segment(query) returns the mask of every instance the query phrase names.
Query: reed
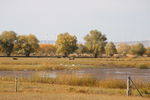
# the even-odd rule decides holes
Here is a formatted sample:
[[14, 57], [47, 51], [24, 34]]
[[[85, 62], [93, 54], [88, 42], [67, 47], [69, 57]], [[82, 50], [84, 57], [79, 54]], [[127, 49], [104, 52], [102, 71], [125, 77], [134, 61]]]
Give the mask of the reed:
[[[57, 84], [65, 85], [76, 86], [84, 86], [95, 87], [115, 89], [126, 89], [127, 85], [126, 87], [126, 81], [122, 80], [98, 80], [95, 78], [89, 75], [84, 75], [80, 76], [76, 75], [72, 74], [74, 75], [63, 74], [65, 75], [59, 75], [55, 78], [51, 78], [45, 77], [34, 76], [29, 78], [22, 77], [18, 78], [19, 82], [23, 82], [40, 83]], [[150, 84], [149, 82], [135, 81], [134, 82], [138, 88], [143, 89], [141, 88], [145, 88], [150, 89]], [[15, 77], [0, 77], [0, 81], [11, 81], [11, 82], [15, 80]]]

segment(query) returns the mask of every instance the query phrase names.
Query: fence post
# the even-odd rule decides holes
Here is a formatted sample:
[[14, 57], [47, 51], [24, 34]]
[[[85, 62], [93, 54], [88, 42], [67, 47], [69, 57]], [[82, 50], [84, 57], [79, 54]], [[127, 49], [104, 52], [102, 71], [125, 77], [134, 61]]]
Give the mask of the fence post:
[[19, 91], [18, 90], [18, 78], [16, 76], [15, 81], [15, 92]]
[[127, 81], [127, 96], [130, 96], [131, 94], [131, 78], [132, 77], [128, 76]]

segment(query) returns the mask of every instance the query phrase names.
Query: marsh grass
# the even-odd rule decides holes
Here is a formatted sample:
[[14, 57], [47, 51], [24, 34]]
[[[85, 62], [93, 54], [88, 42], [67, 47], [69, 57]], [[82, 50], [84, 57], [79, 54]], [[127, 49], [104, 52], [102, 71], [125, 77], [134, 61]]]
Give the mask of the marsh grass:
[[117, 95], [113, 95], [97, 94], [91, 94], [75, 93], [1, 93], [0, 95], [0, 99], [3, 100], [149, 100], [149, 98], [145, 98], [137, 97], [133, 96], [129, 97]]
[[70, 60], [67, 58], [18, 58], [18, 60], [13, 60], [12, 58], [8, 58], [4, 57], [6, 58], [0, 58], [0, 70], [34, 70], [61, 70], [68, 69], [68, 70], [72, 69], [89, 68], [102, 67], [102, 68], [106, 67], [110, 68], [114, 67], [118, 67], [123, 68], [121, 67], [138, 68], [150, 68], [150, 58], [148, 57], [130, 58], [77, 58], [74, 60]]
[[137, 67], [141, 69], [148, 69], [150, 67], [148, 65], [144, 64], [139, 64]]
[[[55, 78], [42, 77], [38, 76], [28, 77], [30, 78], [20, 77], [19, 80], [21, 82], [27, 82], [40, 83], [57, 84], [65, 85], [76, 86], [84, 86], [95, 87], [104, 88], [121, 89], [126, 89], [127, 85], [126, 87], [126, 81], [122, 80], [98, 80], [95, 78], [89, 75], [84, 75], [80, 76], [76, 75], [72, 74], [74, 75], [63, 74], [65, 75], [59, 75]], [[134, 81], [134, 82], [138, 88], [145, 88], [150, 89], [150, 83], [148, 82], [138, 81]], [[15, 81], [15, 77], [0, 77], [0, 81]], [[134, 86], [133, 89], [135, 88]]]
[[99, 87], [106, 88], [117, 88], [124, 89], [128, 86], [126, 86], [126, 81], [122, 80], [106, 80], [102, 81], [99, 81]]
[[[19, 83], [18, 87], [19, 91], [22, 94], [16, 93], [12, 94], [13, 91], [14, 93], [15, 85], [15, 77], [0, 77], [0, 99], [9, 100], [20, 100], [21, 97], [25, 100], [29, 99], [32, 100], [36, 100], [42, 96], [43, 100], [47, 100], [51, 99], [60, 100], [60, 98], [56, 98], [60, 96], [59, 92], [60, 93], [65, 93], [62, 95], [63, 99], [66, 98], [69, 100], [74, 97], [67, 93], [73, 93], [77, 96], [75, 96], [75, 100], [77, 99], [82, 100], [98, 100], [103, 96], [97, 96], [95, 95], [106, 94], [125, 95], [126, 93], [126, 81], [120, 80], [97, 80], [89, 75], [80, 76], [74, 75], [70, 75], [64, 74], [66, 75], [58, 75], [56, 78], [40, 77], [37, 75], [28, 78], [26, 77], [21, 77], [18, 79]], [[10, 58], [0, 58], [0, 70], [60, 70], [69, 69], [67, 70], [83, 68], [106, 67], [120, 67], [120, 68], [124, 67], [145, 68], [149, 68], [150, 66], [150, 58], [146, 57], [140, 57], [138, 58], [96, 58], [98, 59], [92, 58], [77, 58], [74, 60], [69, 60], [66, 58], [18, 58], [18, 60], [14, 60]], [[135, 83], [142, 93], [146, 95], [147, 96], [150, 92], [150, 83], [145, 83], [141, 81], [135, 81]], [[137, 91], [136, 91], [133, 86], [133, 92], [132, 90], [133, 95], [138, 95]], [[113, 98], [108, 96], [110, 98], [106, 99], [102, 98], [101, 100], [112, 100]], [[129, 98], [120, 97], [119, 98], [121, 100], [129, 100], [127, 99]], [[129, 99], [130, 100], [142, 100], [144, 99], [138, 98], [139, 99], [134, 98]], [[94, 93], [94, 98], [93, 96], [89, 96], [89, 94], [93, 95]], [[86, 94], [85, 98], [82, 94]], [[117, 96], [114, 99], [115, 100], [119, 97]], [[45, 95], [44, 96], [40, 94], [42, 93]], [[34, 98], [35, 94], [36, 96], [38, 97]], [[16, 96], [13, 99], [12, 96]], [[145, 100], [150, 100], [148, 99], [150, 98], [146, 99]], [[5, 92], [5, 94], [1, 93]], [[46, 94], [44, 93], [48, 93], [48, 95]], [[77, 97], [79, 94], [79, 98]], [[50, 94], [55, 93], [52, 95]], [[44, 97], [47, 96], [47, 98]], [[8, 93], [11, 92], [10, 94]], [[65, 96], [67, 95], [68, 97]]]
[[[40, 77], [36, 76], [28, 78], [18, 78], [18, 91], [21, 92], [26, 92], [26, 93], [30, 92], [35, 93], [33, 92], [48, 93], [73, 93], [92, 94], [113, 94], [125, 95], [126, 93], [126, 82], [122, 80], [97, 80], [94, 78], [88, 75], [86, 76], [66, 75], [63, 75], [59, 76], [55, 77], [57, 78], [52, 78]], [[0, 92], [14, 92], [15, 90], [15, 77], [1, 77], [0, 80]], [[150, 88], [150, 83], [144, 83], [140, 81], [135, 81], [135, 83], [144, 96], [148, 96], [150, 92], [149, 90]], [[133, 87], [132, 91], [132, 95], [136, 95], [137, 96], [139, 95], [135, 88]]]
[[56, 83], [59, 84], [71, 85], [82, 86], [96, 86], [97, 85], [97, 81], [96, 78], [92, 77], [88, 75], [84, 75], [79, 77], [80, 76], [74, 75], [59, 75], [61, 76], [57, 76], [56, 79]]

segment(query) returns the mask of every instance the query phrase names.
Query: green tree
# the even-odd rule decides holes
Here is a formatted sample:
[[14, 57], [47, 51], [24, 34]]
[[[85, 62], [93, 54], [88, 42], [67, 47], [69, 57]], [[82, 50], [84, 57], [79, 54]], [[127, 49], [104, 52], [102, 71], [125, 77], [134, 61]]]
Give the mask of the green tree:
[[6, 31], [2, 32], [2, 34], [0, 36], [0, 43], [2, 47], [2, 51], [8, 56], [10, 56], [13, 50], [16, 39], [16, 33], [12, 31]]
[[39, 47], [39, 42], [35, 35], [29, 34], [31, 35], [22, 35], [18, 36], [17, 41], [17, 45], [16, 49], [17, 47], [17, 52], [20, 54], [24, 54], [26, 56], [30, 56], [30, 54], [35, 52]]
[[131, 53], [134, 54], [141, 56], [145, 53], [146, 49], [145, 49], [143, 44], [141, 43], [137, 43], [139, 44], [132, 45], [131, 48]]
[[116, 47], [113, 42], [109, 42], [109, 44], [108, 42], [105, 48], [105, 51], [107, 56], [112, 56], [116, 53], [117, 53]]
[[62, 54], [66, 57], [70, 54], [74, 52], [77, 48], [77, 40], [76, 36], [73, 36], [66, 32], [67, 33], [61, 34], [59, 34], [56, 41], [57, 53], [61, 53]]
[[96, 30], [91, 30], [89, 34], [84, 37], [85, 42], [86, 41], [85, 45], [89, 50], [92, 54], [93, 52], [93, 54], [96, 59], [99, 55], [103, 55], [101, 54], [106, 50], [104, 49], [107, 42], [106, 41], [107, 39], [105, 35], [104, 35], [100, 32]]
[[117, 49], [118, 53], [125, 55], [129, 53], [131, 48], [130, 45], [124, 43], [120, 43], [122, 44], [119, 44]]

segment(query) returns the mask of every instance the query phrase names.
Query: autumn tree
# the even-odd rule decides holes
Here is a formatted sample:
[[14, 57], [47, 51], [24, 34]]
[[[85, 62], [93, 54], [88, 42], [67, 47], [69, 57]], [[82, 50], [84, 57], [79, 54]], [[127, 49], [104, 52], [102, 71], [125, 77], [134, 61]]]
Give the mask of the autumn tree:
[[109, 42], [109, 44], [108, 42], [105, 48], [105, 52], [107, 56], [112, 56], [116, 53], [117, 53], [116, 47], [113, 42]]
[[91, 53], [93, 53], [93, 54], [96, 59], [99, 55], [103, 55], [101, 54], [105, 51], [104, 47], [105, 49], [106, 41], [107, 39], [105, 35], [104, 35], [100, 32], [96, 30], [91, 30], [88, 35], [85, 36], [84, 39], [86, 42], [85, 44], [87, 48], [88, 48]]
[[146, 53], [145, 54], [149, 56], [150, 56], [150, 47], [149, 47], [147, 48], [146, 49]]
[[77, 45], [78, 49], [76, 51], [77, 54], [81, 54], [88, 53], [88, 49], [85, 45], [81, 44], [79, 44]]
[[53, 55], [55, 55], [56, 51], [56, 46], [52, 44], [40, 44], [39, 53], [43, 55], [44, 53], [44, 56]]
[[130, 45], [124, 43], [120, 43], [122, 44], [119, 44], [117, 49], [118, 53], [125, 55], [129, 53], [131, 48]]
[[16, 33], [12, 31], [6, 31], [2, 32], [2, 34], [0, 36], [0, 42], [2, 49], [3, 52], [8, 56], [10, 56], [13, 50], [16, 39]]
[[39, 46], [38, 42], [39, 44], [39, 42], [35, 35], [29, 34], [31, 35], [22, 35], [18, 36], [17, 41], [17, 45], [16, 49], [17, 47], [17, 52], [22, 54], [26, 56], [30, 56], [31, 53], [34, 53]]
[[0, 55], [2, 55], [2, 46], [0, 44]]
[[145, 53], [146, 49], [145, 49], [143, 44], [141, 43], [137, 43], [139, 44], [132, 45], [131, 48], [131, 53], [134, 54], [141, 56]]
[[56, 41], [57, 53], [61, 53], [62, 54], [66, 57], [70, 54], [74, 52], [77, 48], [77, 40], [76, 36], [70, 35], [70, 34], [66, 32], [67, 33], [59, 34]]

